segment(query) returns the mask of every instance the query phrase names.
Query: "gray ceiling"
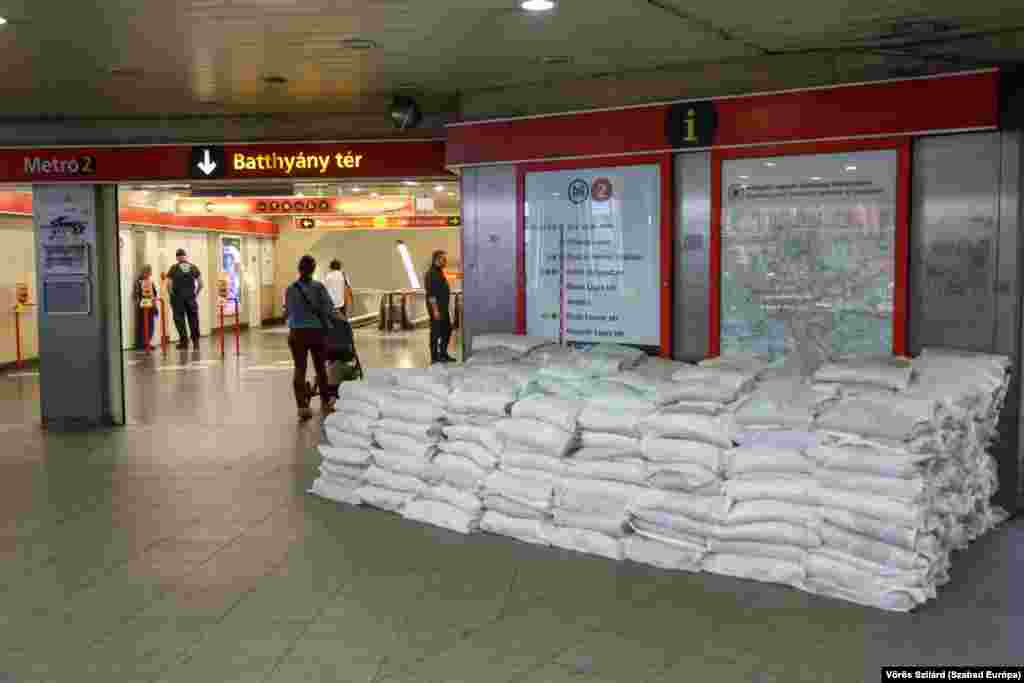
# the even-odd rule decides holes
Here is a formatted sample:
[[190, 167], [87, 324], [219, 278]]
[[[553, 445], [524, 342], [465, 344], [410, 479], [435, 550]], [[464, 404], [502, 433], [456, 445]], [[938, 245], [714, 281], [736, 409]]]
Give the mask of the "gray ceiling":
[[[398, 91], [416, 94], [427, 113], [474, 117], [526, 113], [823, 84], [869, 78], [930, 73], [1021, 61], [1024, 56], [1024, 4], [1019, 0], [781, 0], [762, 2], [719, 0], [562, 0], [554, 13], [538, 16], [521, 12], [513, 0], [0, 0], [0, 14], [11, 22], [0, 30], [0, 57], [7, 68], [0, 84], [0, 118], [138, 118], [261, 113], [310, 121], [325, 114], [342, 115], [354, 132], [387, 134], [386, 110], [391, 96]], [[267, 77], [283, 77], [284, 84], [267, 83]]]

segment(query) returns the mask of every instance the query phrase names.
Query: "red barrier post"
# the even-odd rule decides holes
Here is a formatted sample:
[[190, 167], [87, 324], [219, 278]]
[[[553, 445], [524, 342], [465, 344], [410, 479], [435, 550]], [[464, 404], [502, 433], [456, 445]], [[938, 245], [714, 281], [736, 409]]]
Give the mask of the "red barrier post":
[[161, 324], [161, 349], [166, 355], [169, 339], [167, 330], [166, 309], [163, 299], [159, 299]]
[[235, 329], [236, 351], [236, 356], [240, 356], [240, 312], [238, 303], [236, 301], [235, 306]]
[[222, 302], [219, 306], [220, 312], [220, 350], [222, 358], [225, 356], [225, 342], [224, 305]]
[[143, 316], [143, 320], [144, 346], [143, 350], [148, 353], [153, 349], [150, 343], [151, 327], [151, 322], [150, 309], [142, 308], [141, 313]]
[[16, 368], [21, 369], [23, 364], [21, 340], [20, 315], [20, 311], [16, 306], [14, 310], [16, 334]]

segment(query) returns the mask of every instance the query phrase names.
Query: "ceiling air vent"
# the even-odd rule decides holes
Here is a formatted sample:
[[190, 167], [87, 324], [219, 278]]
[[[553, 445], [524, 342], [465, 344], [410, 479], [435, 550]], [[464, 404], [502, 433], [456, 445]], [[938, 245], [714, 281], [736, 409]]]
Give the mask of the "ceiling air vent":
[[374, 49], [378, 47], [378, 45], [374, 40], [359, 38], [350, 38], [341, 40], [339, 45], [343, 48], [358, 51], [365, 51]]

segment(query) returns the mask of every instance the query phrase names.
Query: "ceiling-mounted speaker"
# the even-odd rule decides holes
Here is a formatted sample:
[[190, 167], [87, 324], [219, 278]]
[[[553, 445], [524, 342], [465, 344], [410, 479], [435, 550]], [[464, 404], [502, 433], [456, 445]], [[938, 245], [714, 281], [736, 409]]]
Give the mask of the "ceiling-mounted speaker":
[[394, 96], [391, 107], [390, 114], [392, 120], [395, 126], [400, 130], [405, 130], [416, 127], [422, 120], [422, 113], [416, 101], [411, 97], [402, 95]]

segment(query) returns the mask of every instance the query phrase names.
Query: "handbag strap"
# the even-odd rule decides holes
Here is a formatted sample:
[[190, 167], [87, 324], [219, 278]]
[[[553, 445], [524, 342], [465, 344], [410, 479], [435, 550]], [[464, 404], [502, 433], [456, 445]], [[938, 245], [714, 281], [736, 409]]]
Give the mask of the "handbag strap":
[[329, 330], [330, 326], [320, 310], [315, 308], [298, 280], [292, 285], [296, 287], [305, 301], [309, 310], [315, 314], [320, 321], [325, 330]]

